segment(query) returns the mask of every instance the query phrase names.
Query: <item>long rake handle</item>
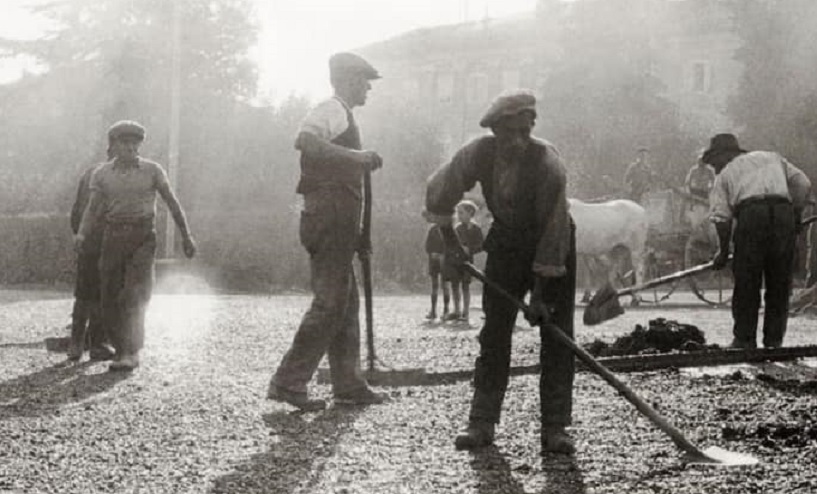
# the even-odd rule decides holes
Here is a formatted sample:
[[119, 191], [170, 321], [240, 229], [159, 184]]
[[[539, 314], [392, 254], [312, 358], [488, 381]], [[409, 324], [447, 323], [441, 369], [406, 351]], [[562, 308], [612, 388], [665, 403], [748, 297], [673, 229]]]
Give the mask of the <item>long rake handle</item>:
[[[586, 351], [579, 346], [560, 329], [556, 325], [547, 323], [540, 325], [553, 337], [568, 348], [591, 370], [597, 374], [613, 387], [643, 415], [669, 436], [677, 447], [687, 453], [694, 455], [703, 455], [702, 451], [689, 441], [682, 432], [670, 423], [652, 407], [643, 400], [629, 387], [620, 380]], [[530, 313], [530, 307], [526, 304], [509, 293], [495, 282], [489, 279], [471, 263], [465, 262], [462, 267], [474, 277], [516, 305], [526, 315]]]

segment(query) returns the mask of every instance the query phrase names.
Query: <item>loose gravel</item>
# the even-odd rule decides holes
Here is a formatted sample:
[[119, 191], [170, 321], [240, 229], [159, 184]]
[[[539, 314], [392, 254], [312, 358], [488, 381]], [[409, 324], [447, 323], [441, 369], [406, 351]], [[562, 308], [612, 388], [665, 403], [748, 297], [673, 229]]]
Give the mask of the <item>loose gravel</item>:
[[[466, 420], [471, 391], [469, 383], [422, 387], [383, 388], [392, 395], [389, 404], [366, 408], [331, 408], [321, 413], [297, 414], [289, 407], [263, 399], [269, 377], [288, 345], [309, 299], [304, 296], [157, 295], [148, 313], [148, 337], [142, 365], [133, 375], [110, 374], [103, 363], [66, 364], [62, 355], [45, 352], [43, 339], [62, 334], [72, 303], [67, 296], [29, 297], [0, 292], [0, 493], [515, 493], [595, 494], [600, 493], [817, 493], [816, 392], [773, 386], [746, 373], [725, 374], [666, 371], [619, 375], [700, 447], [713, 445], [758, 456], [759, 466], [724, 469], [683, 466], [672, 443], [600, 379], [588, 373], [577, 374], [572, 432], [579, 448], [575, 457], [539, 456], [537, 376], [512, 378], [495, 446], [475, 453], [454, 451], [453, 439]], [[428, 373], [470, 368], [476, 355], [481, 312], [473, 310], [470, 325], [426, 323], [427, 296], [394, 296], [375, 299], [376, 346], [380, 360], [397, 368], [424, 367]], [[617, 319], [589, 329], [577, 323], [577, 341], [585, 344], [597, 338], [610, 342], [659, 316], [694, 324], [706, 333], [708, 343], [725, 344], [732, 338], [730, 312], [706, 307], [676, 308], [668, 305], [629, 310]], [[538, 356], [538, 334], [521, 320], [514, 336], [514, 365], [534, 364]], [[812, 318], [793, 318], [786, 340], [788, 345], [815, 344], [817, 329]], [[313, 385], [313, 395], [332, 398], [328, 386]]]

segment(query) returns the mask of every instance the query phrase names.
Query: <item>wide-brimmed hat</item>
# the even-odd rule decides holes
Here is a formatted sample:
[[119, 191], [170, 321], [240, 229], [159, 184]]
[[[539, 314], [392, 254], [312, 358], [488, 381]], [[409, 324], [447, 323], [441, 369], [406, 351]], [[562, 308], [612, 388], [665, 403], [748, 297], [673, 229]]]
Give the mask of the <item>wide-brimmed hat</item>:
[[714, 166], [719, 165], [724, 166], [736, 156], [748, 152], [741, 148], [735, 135], [728, 133], [718, 134], [711, 138], [709, 148], [705, 150], [701, 157], [701, 161]]

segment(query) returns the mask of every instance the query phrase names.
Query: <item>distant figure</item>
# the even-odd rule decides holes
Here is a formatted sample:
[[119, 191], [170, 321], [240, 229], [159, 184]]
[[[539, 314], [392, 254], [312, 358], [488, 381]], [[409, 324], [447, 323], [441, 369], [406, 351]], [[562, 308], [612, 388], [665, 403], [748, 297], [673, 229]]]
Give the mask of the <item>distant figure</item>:
[[689, 194], [702, 199], [708, 202], [710, 192], [714, 184], [716, 175], [714, 168], [703, 161], [702, 156], [698, 158], [697, 163], [690, 168], [685, 178], [684, 187]]
[[710, 217], [717, 229], [719, 250], [713, 259], [715, 269], [723, 269], [727, 264], [731, 240], [734, 244], [732, 267], [734, 282], [732, 313], [734, 321], [732, 348], [755, 348], [762, 288], [765, 283], [765, 310], [763, 324], [763, 343], [766, 348], [782, 347], [787, 324], [795, 245], [796, 238], [801, 228], [800, 221], [811, 187], [810, 181], [804, 173], [777, 153], [762, 151], [748, 152], [740, 148], [736, 137], [731, 134], [719, 134], [712, 137], [709, 148], [702, 157], [703, 161], [713, 166], [717, 174], [711, 195]]
[[301, 153], [301, 175], [296, 191], [303, 195], [304, 207], [300, 222], [300, 240], [309, 255], [312, 287], [314, 296], [310, 307], [303, 317], [292, 343], [269, 383], [267, 398], [290, 404], [302, 410], [319, 410], [325, 408], [326, 401], [308, 397], [307, 386], [323, 357], [328, 355], [335, 405], [365, 405], [383, 403], [388, 397], [372, 390], [361, 372], [360, 350], [359, 297], [353, 266], [354, 255], [360, 246], [361, 227], [362, 183], [365, 172], [380, 169], [383, 160], [376, 152], [362, 149], [359, 130], [352, 112], [353, 107], [364, 105], [373, 80], [381, 78], [376, 69], [359, 56], [349, 53], [337, 53], [329, 59], [330, 78], [335, 94], [312, 109], [302, 122], [295, 146]]
[[644, 195], [652, 186], [654, 172], [649, 162], [649, 150], [643, 147], [638, 149], [636, 160], [627, 167], [624, 178], [625, 187], [629, 199], [641, 204]]
[[447, 284], [441, 283], [442, 279], [443, 266], [444, 246], [442, 234], [438, 225], [434, 224], [428, 228], [425, 243], [425, 248], [428, 258], [428, 274], [431, 280], [431, 307], [430, 312], [426, 315], [426, 319], [434, 321], [437, 317], [437, 312], [438, 294], [440, 286], [442, 285], [443, 297], [443, 306], [442, 319], [445, 319], [449, 311], [450, 297], [450, 292]]
[[157, 192], [164, 201], [182, 235], [184, 253], [189, 258], [194, 256], [196, 249], [185, 215], [162, 167], [158, 164], [139, 156], [139, 149], [145, 137], [145, 128], [135, 121], [119, 121], [108, 130], [109, 145], [114, 159], [96, 169], [91, 179], [89, 204], [83, 215], [75, 242], [80, 253], [93, 246], [88, 242], [96, 228], [103, 229], [100, 258], [101, 302], [104, 325], [116, 352], [110, 367], [111, 371], [131, 371], [140, 365], [140, 352], [144, 343], [145, 313], [152, 294], [156, 245], [155, 217]]
[[[456, 215], [459, 222], [454, 229], [468, 256], [467, 261], [473, 263], [475, 254], [482, 252], [484, 238], [481, 228], [472, 221], [477, 212], [477, 207], [475, 203], [469, 200], [463, 200], [455, 207]], [[470, 306], [470, 287], [471, 279], [469, 274], [456, 268], [449, 263], [445, 263], [444, 272], [446, 281], [450, 282], [454, 308], [454, 312], [447, 316], [447, 319], [468, 322]], [[462, 298], [462, 305], [459, 304]]]
[[[114, 356], [113, 351], [107, 346], [108, 338], [101, 320], [99, 262], [101, 250], [103, 227], [96, 225], [85, 240], [84, 248], [77, 254], [75, 282], [71, 329], [71, 340], [68, 352], [68, 359], [74, 361], [80, 360], [85, 350], [86, 340], [89, 344], [89, 355], [91, 360], [108, 360]], [[93, 172], [102, 165], [96, 164], [88, 168], [80, 178], [76, 197], [71, 211], [70, 220], [71, 228], [74, 235], [78, 234], [82, 217], [90, 198], [90, 183]], [[107, 157], [112, 158], [110, 148]]]

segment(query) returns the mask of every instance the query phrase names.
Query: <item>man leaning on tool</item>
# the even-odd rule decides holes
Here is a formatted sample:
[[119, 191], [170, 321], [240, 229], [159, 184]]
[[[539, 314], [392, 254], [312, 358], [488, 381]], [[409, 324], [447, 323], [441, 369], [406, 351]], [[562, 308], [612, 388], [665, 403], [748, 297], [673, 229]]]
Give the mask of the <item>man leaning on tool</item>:
[[328, 355], [335, 404], [346, 405], [378, 404], [385, 400], [385, 395], [373, 392], [360, 371], [360, 351], [359, 297], [353, 267], [354, 256], [359, 246], [362, 196], [362, 178], [366, 170], [374, 171], [382, 166], [382, 159], [376, 152], [362, 149], [359, 131], [351, 109], [365, 104], [371, 81], [380, 77], [377, 71], [361, 57], [350, 53], [338, 53], [329, 58], [330, 79], [335, 92], [334, 96], [316, 106], [303, 120], [295, 146], [301, 153], [301, 175], [297, 190], [304, 197], [304, 209], [301, 214], [300, 239], [310, 257], [311, 285], [315, 296], [303, 318], [292, 343], [271, 380], [267, 398], [288, 403], [303, 410], [319, 410], [326, 406], [325, 400], [309, 398], [306, 387], [324, 355]]
[[[486, 275], [520, 299], [530, 290], [534, 322], [551, 321], [572, 338], [573, 330], [575, 283], [575, 230], [566, 199], [566, 172], [556, 147], [530, 135], [536, 119], [536, 98], [529, 91], [515, 91], [497, 97], [479, 124], [491, 129], [493, 134], [476, 139], [459, 150], [451, 161], [436, 171], [428, 181], [426, 204], [428, 218], [441, 224], [449, 224], [455, 205], [479, 181], [488, 208], [494, 219], [484, 243], [487, 254]], [[509, 378], [512, 333], [518, 310], [515, 305], [486, 287], [483, 297], [485, 321], [479, 336], [480, 352], [475, 364], [474, 389], [467, 430], [455, 439], [457, 449], [472, 449], [492, 444]], [[572, 352], [542, 332], [540, 392], [541, 406], [541, 452], [573, 453], [575, 445], [565, 429], [571, 422], [574, 358]]]
[[158, 163], [139, 157], [139, 149], [145, 137], [145, 127], [133, 121], [119, 121], [108, 130], [109, 146], [114, 159], [95, 170], [91, 179], [89, 203], [83, 215], [75, 243], [79, 252], [88, 247], [89, 236], [98, 222], [102, 222], [103, 235], [99, 265], [100, 269], [102, 321], [116, 352], [110, 367], [114, 371], [130, 371], [139, 366], [144, 339], [145, 312], [152, 293], [156, 244], [155, 218], [157, 193], [162, 197], [182, 234], [184, 254], [193, 258], [196, 248], [183, 211], [163, 169]]
[[735, 136], [731, 134], [719, 134], [712, 137], [709, 148], [702, 157], [703, 161], [713, 166], [717, 174], [710, 197], [710, 219], [715, 223], [719, 239], [719, 250], [713, 260], [715, 269], [722, 269], [727, 264], [731, 237], [734, 244], [733, 264], [734, 284], [732, 311], [734, 323], [732, 348], [755, 348], [761, 289], [765, 281], [765, 311], [763, 325], [763, 343], [766, 348], [782, 346], [786, 329], [796, 236], [799, 232], [802, 213], [812, 184], [805, 174], [777, 153], [762, 151], [747, 152], [741, 149]]

